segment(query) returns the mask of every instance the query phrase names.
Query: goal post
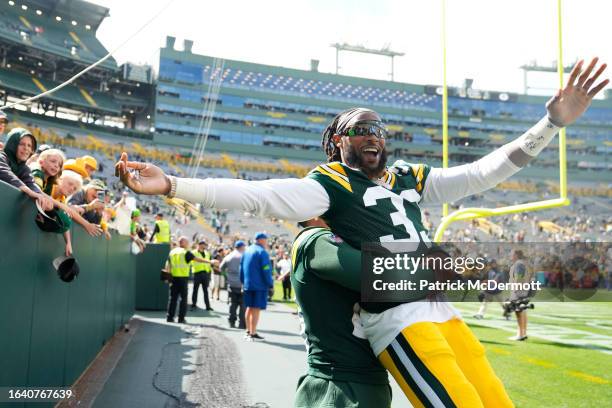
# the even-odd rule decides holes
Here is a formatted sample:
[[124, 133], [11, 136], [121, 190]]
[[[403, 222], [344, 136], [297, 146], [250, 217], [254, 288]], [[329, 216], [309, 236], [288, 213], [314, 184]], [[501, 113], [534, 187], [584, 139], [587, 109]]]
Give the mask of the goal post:
[[[448, 214], [448, 203], [443, 203], [443, 218], [434, 235], [434, 242], [440, 242], [446, 229], [454, 222], [515, 213], [542, 210], [569, 205], [570, 201], [567, 196], [567, 169], [566, 146], [566, 131], [563, 127], [559, 133], [559, 173], [560, 197], [556, 199], [526, 203], [496, 208], [481, 208], [477, 207], [461, 209]], [[443, 33], [442, 37], [443, 63], [443, 168], [448, 167], [448, 108], [446, 74], [446, 0], [442, 0], [442, 13]], [[558, 54], [557, 63], [557, 70], [560, 88], [564, 87], [563, 68], [562, 35], [562, 0], [557, 0]]]

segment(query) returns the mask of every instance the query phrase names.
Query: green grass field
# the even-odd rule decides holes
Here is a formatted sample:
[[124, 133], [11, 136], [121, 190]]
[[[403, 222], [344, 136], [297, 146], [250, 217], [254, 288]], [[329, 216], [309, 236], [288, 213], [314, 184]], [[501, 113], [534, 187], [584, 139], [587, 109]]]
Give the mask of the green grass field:
[[529, 310], [528, 340], [523, 343], [507, 339], [515, 333], [515, 320], [507, 321], [502, 318], [500, 305], [490, 304], [484, 321], [471, 318], [478, 308], [476, 303], [456, 303], [456, 307], [461, 310], [465, 319], [486, 348], [488, 358], [517, 407], [612, 407], [612, 303], [538, 303], [535, 310]]
[[[275, 280], [274, 285], [274, 294], [272, 298], [273, 303], [274, 302], [281, 303], [286, 305], [297, 310], [297, 305], [295, 302], [291, 301], [284, 301], [283, 298], [283, 292], [282, 283], [279, 281]], [[291, 294], [293, 298], [294, 296], [293, 290]]]
[[[529, 310], [528, 340], [522, 343], [507, 339], [516, 332], [516, 323], [513, 317], [509, 322], [502, 318], [501, 307], [497, 304], [490, 304], [484, 320], [477, 320], [471, 317], [478, 309], [478, 303], [455, 303], [469, 325], [486, 348], [488, 358], [517, 407], [562, 407], [573, 408], [612, 407], [612, 303], [559, 303], [547, 302], [536, 304], [535, 310]], [[282, 301], [282, 285], [276, 281], [274, 301], [296, 308], [295, 303]]]

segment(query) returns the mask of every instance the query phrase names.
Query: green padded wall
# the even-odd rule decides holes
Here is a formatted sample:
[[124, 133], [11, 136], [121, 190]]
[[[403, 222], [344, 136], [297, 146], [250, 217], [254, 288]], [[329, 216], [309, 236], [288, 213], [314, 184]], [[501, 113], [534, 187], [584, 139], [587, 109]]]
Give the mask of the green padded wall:
[[[161, 266], [161, 249], [138, 262], [138, 257], [131, 254], [129, 237], [114, 235], [111, 240], [89, 237], [79, 225], [72, 229], [73, 250], [80, 266], [80, 275], [71, 283], [61, 282], [53, 268], [51, 260], [63, 254], [64, 246], [62, 235], [41, 232], [34, 222], [36, 210], [31, 200], [7, 184], [0, 182], [0, 244], [4, 250], [0, 252], [0, 275], [4, 290], [0, 302], [3, 312], [0, 316], [0, 386], [70, 386], [92, 361], [109, 338], [132, 317], [135, 305], [136, 265], [143, 269], [156, 270], [158, 279]], [[10, 406], [52, 407], [53, 403], [31, 403], [27, 404], [11, 404]], [[147, 265], [147, 258], [155, 263]]]
[[136, 260], [136, 294], [135, 298], [137, 310], [166, 310], [168, 298], [168, 285], [164, 283], [160, 280], [160, 272], [168, 256], [170, 249], [169, 244], [148, 244], [145, 249], [144, 253], [138, 256]]

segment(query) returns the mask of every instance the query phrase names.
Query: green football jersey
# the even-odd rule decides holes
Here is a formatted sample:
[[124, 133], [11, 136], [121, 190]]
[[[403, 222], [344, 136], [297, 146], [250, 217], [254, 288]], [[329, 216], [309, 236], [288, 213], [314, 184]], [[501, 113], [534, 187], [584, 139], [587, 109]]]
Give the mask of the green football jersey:
[[422, 223], [420, 209], [418, 205], [430, 168], [424, 164], [410, 165], [410, 171], [405, 175], [392, 172], [387, 170], [381, 179], [374, 181], [369, 179], [362, 171], [353, 169], [340, 162], [319, 165], [306, 176], [318, 181], [325, 189], [330, 199], [330, 207], [322, 217], [334, 233], [356, 248], [360, 248], [363, 242], [388, 242], [405, 243], [404, 250], [415, 250], [428, 240], [427, 232]]
[[388, 384], [387, 373], [372, 351], [369, 343], [363, 335], [356, 337], [356, 328], [352, 321], [355, 304], [360, 301], [359, 278], [355, 279], [355, 269], [359, 268], [361, 258], [359, 251], [350, 246], [334, 235], [328, 229], [318, 228], [306, 228], [295, 238], [291, 253], [292, 264], [291, 281], [301, 313], [301, 318], [308, 351], [309, 374], [324, 379], [374, 384]]

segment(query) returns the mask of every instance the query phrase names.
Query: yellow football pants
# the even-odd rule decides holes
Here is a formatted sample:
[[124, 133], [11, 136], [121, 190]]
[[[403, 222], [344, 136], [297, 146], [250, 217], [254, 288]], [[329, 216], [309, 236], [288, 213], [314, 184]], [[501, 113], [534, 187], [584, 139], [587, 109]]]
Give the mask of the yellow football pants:
[[501, 382], [494, 372], [485, 355], [484, 348], [462, 319], [452, 319], [444, 323], [420, 322], [404, 328], [395, 339], [378, 357], [382, 363], [393, 376], [415, 408], [426, 407], [444, 408], [453, 407], [493, 407], [497, 408], [514, 407]]

